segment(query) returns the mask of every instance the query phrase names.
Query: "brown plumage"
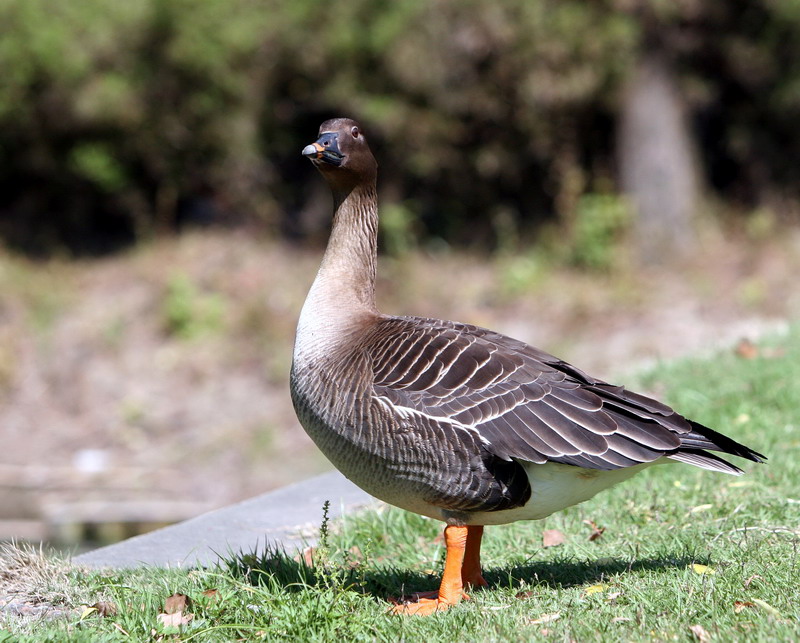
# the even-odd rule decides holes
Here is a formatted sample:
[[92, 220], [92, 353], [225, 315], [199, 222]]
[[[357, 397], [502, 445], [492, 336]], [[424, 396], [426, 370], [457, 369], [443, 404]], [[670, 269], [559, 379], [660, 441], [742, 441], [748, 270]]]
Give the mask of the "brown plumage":
[[377, 247], [377, 165], [357, 122], [339, 118], [322, 124], [318, 141], [302, 150], [328, 181], [334, 197], [335, 213], [329, 245], [300, 316], [291, 375], [292, 398], [300, 421], [327, 457], [351, 480], [375, 496], [397, 506], [445, 521], [448, 561], [438, 595], [396, 608], [400, 612], [429, 613], [459, 601], [465, 584], [486, 584], [480, 574], [479, 549], [483, 525], [539, 518], [582, 501], [654, 463], [676, 460], [711, 470], [739, 475], [741, 469], [708, 451], [716, 451], [760, 462], [764, 456], [711, 429], [681, 416], [662, 403], [596, 379], [552, 355], [493, 331], [455, 322], [413, 317], [390, 317], [377, 312], [374, 296]]

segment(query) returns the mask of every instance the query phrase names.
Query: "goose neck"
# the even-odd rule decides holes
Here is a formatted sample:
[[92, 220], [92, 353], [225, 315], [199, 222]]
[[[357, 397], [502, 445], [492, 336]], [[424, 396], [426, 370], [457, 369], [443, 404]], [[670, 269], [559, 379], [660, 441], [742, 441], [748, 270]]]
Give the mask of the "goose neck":
[[334, 194], [335, 210], [330, 238], [320, 267], [302, 310], [298, 326], [298, 348], [313, 345], [322, 350], [339, 342], [362, 322], [378, 314], [375, 303], [375, 284], [377, 260], [377, 197], [374, 183], [357, 187], [344, 194]]

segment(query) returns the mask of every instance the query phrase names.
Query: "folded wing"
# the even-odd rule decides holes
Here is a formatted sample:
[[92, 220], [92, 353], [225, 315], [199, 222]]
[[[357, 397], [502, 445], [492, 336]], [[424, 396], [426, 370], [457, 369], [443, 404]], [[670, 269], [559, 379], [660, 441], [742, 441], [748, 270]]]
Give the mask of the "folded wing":
[[446, 420], [462, 430], [478, 434], [487, 451], [505, 460], [515, 459], [537, 463], [556, 462], [593, 469], [611, 470], [654, 461], [664, 456], [703, 468], [737, 474], [742, 470], [705, 450], [715, 450], [760, 462], [763, 456], [706, 427], [682, 417], [667, 406], [649, 398], [593, 378], [565, 362], [524, 343], [478, 327], [421, 318], [387, 318], [376, 326], [369, 345], [373, 363], [373, 393], [402, 411], [407, 410]]

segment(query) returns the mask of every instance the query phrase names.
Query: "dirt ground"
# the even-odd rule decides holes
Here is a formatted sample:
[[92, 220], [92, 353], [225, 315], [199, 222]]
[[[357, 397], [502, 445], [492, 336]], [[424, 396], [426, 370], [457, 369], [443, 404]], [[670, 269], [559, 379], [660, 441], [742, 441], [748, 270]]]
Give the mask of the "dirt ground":
[[[295, 321], [321, 256], [321, 248], [302, 249], [260, 240], [240, 232], [203, 232], [160, 241], [110, 259], [36, 264], [0, 252], [0, 521], [63, 519], [71, 511], [115, 514], [123, 505], [157, 513], [151, 520], [164, 522], [258, 494], [330, 468], [294, 419], [287, 383]], [[539, 266], [534, 253], [492, 259], [458, 252], [413, 253], [402, 260], [381, 259], [378, 297], [385, 312], [450, 318], [486, 326], [534, 344], [572, 362], [596, 376], [624, 384], [626, 375], [656, 360], [709, 351], [779, 328], [800, 313], [800, 289], [795, 285], [800, 261], [800, 234], [791, 233], [778, 240], [754, 242], [709, 235], [691, 261], [679, 267], [617, 270], [605, 276]]]

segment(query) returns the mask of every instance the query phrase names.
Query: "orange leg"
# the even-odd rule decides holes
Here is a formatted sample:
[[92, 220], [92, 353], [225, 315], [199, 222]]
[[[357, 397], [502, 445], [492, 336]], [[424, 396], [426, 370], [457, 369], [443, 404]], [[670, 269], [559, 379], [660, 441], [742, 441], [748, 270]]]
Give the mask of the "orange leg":
[[484, 526], [480, 525], [478, 526], [468, 526], [465, 554], [461, 574], [462, 582], [465, 587], [470, 585], [474, 587], [484, 587], [489, 585], [481, 574], [480, 553], [481, 542]]
[[416, 593], [417, 602], [398, 605], [393, 608], [394, 613], [405, 614], [429, 615], [438, 611], [442, 611], [459, 602], [462, 598], [469, 599], [468, 595], [464, 592], [465, 585], [483, 586], [487, 584], [480, 572], [480, 544], [483, 527], [446, 526], [445, 531], [446, 557], [444, 571], [438, 593]]

